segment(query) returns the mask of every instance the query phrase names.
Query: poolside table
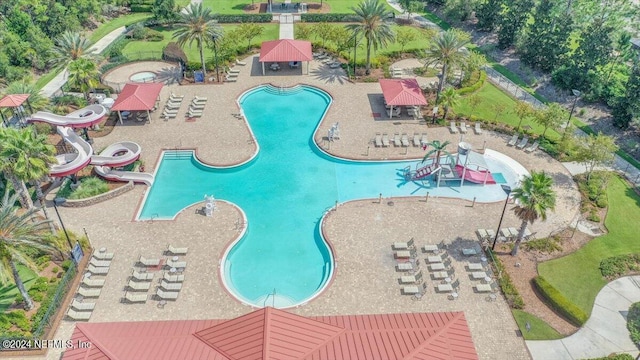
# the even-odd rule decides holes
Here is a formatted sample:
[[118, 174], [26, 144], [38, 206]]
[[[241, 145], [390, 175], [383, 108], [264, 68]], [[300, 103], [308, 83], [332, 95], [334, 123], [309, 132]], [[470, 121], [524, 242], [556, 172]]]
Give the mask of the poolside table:
[[484, 270], [484, 266], [482, 264], [478, 263], [470, 263], [466, 265], [469, 270], [475, 271], [478, 270]]
[[463, 249], [462, 250], [462, 254], [465, 256], [470, 256], [477, 255], [478, 253], [478, 251], [474, 248], [465, 248]]

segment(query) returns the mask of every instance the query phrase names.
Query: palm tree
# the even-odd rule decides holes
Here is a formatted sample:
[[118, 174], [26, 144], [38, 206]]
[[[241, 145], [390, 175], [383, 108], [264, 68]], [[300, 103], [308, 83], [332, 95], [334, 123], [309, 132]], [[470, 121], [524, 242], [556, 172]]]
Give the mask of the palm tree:
[[214, 39], [219, 39], [222, 35], [222, 29], [214, 18], [210, 8], [203, 7], [201, 3], [191, 3], [184, 11], [180, 13], [180, 18], [177, 24], [177, 29], [173, 36], [182, 47], [187, 43], [191, 46], [194, 41], [198, 47], [202, 66], [203, 75], [206, 77], [206, 69], [203, 49], [205, 44], [210, 42]]
[[443, 120], [446, 120], [447, 115], [450, 108], [451, 107], [455, 106], [459, 102], [460, 96], [455, 90], [455, 89], [451, 87], [447, 87], [442, 93], [441, 98], [441, 102], [443, 103], [444, 107], [444, 113]]
[[517, 239], [512, 250], [511, 255], [515, 256], [518, 252], [519, 246], [524, 237], [526, 227], [528, 223], [532, 223], [539, 219], [546, 220], [547, 216], [547, 210], [555, 210], [556, 195], [553, 189], [553, 179], [543, 171], [539, 172], [532, 171], [530, 176], [526, 176], [522, 181], [520, 187], [513, 190], [511, 194], [515, 200], [516, 205], [513, 209], [515, 214], [522, 222], [519, 230]]
[[53, 246], [46, 242], [46, 236], [43, 234], [46, 229], [48, 220], [34, 220], [34, 215], [37, 209], [33, 208], [21, 213], [18, 210], [14, 205], [17, 199], [17, 194], [10, 196], [8, 190], [3, 197], [0, 206], [0, 281], [5, 284], [11, 275], [19, 291], [25, 302], [25, 309], [29, 310], [33, 308], [33, 302], [27, 292], [23, 282], [17, 270], [16, 263], [19, 263], [36, 270], [37, 268], [25, 250], [28, 248], [36, 248], [42, 252], [49, 253], [58, 252]]
[[351, 9], [355, 12], [354, 21], [356, 23], [347, 25], [347, 28], [355, 34], [362, 34], [366, 40], [366, 49], [367, 53], [366, 66], [366, 74], [370, 75], [371, 59], [371, 48], [377, 49], [382, 46], [386, 46], [387, 43], [394, 41], [395, 37], [392, 28], [384, 21], [393, 15], [386, 9], [386, 4], [377, 0], [365, 0]]
[[[37, 195], [46, 218], [49, 219], [48, 213], [45, 205], [44, 196], [40, 187], [40, 180], [48, 175], [50, 165], [56, 161], [54, 156], [55, 152], [55, 148], [51, 145], [47, 143], [47, 139], [45, 135], [38, 135], [33, 131], [32, 127], [27, 127], [22, 129], [8, 128], [3, 128], [0, 132], [0, 157], [5, 159], [0, 166], [6, 176], [12, 183], [16, 192], [20, 197], [20, 201], [23, 207], [30, 209], [34, 206], [26, 189], [25, 182], [33, 182]], [[51, 231], [56, 231], [51, 224]]]
[[438, 140], [433, 140], [426, 145], [432, 148], [425, 155], [422, 162], [426, 162], [430, 157], [431, 155], [435, 154], [435, 158], [433, 163], [435, 168], [439, 167], [440, 162], [440, 158], [443, 151], [447, 156], [451, 155], [444, 149], [451, 143], [448, 141], [441, 142]]
[[459, 67], [465, 64], [468, 54], [466, 47], [470, 42], [470, 38], [468, 34], [458, 30], [451, 29], [441, 33], [436, 37], [431, 45], [425, 52], [425, 66], [438, 64], [442, 67], [439, 84], [436, 95], [436, 105], [437, 105], [440, 94], [446, 81], [446, 77], [449, 71], [456, 67]]
[[53, 53], [51, 63], [57, 67], [65, 66], [71, 62], [81, 58], [94, 59], [97, 57], [97, 53], [95, 53], [95, 49], [91, 49], [94, 44], [89, 40], [79, 33], [70, 31], [66, 31], [56, 40], [56, 44], [52, 51]]
[[70, 86], [78, 88], [84, 95], [86, 100], [90, 100], [89, 94], [90, 90], [98, 86], [100, 81], [99, 78], [100, 73], [95, 62], [89, 59], [81, 58], [71, 62], [68, 67], [69, 76], [68, 81]]
[[218, 46], [222, 39], [223, 35], [222, 29], [220, 32], [213, 35], [211, 39], [210, 44], [213, 50], [214, 54], [214, 63], [215, 65], [217, 82], [220, 82], [219, 68], [218, 63]]

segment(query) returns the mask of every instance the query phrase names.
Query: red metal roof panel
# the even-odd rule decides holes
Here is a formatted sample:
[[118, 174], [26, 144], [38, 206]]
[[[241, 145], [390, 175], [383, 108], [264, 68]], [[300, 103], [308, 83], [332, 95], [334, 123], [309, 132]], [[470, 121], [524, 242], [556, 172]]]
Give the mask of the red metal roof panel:
[[427, 105], [427, 102], [416, 79], [380, 79], [379, 82], [387, 105]]
[[278, 62], [301, 61], [309, 61], [313, 60], [311, 42], [302, 40], [280, 39], [282, 40], [266, 41], [261, 44], [261, 48], [259, 61], [264, 62]]
[[139, 84], [127, 83], [122, 90], [112, 107], [111, 110], [116, 111], [136, 111], [149, 110], [153, 109], [158, 98], [163, 85], [162, 83], [141, 83]]
[[13, 108], [18, 107], [21, 105], [29, 98], [30, 94], [9, 94], [11, 95], [7, 95], [1, 99], [0, 100], [0, 108]]

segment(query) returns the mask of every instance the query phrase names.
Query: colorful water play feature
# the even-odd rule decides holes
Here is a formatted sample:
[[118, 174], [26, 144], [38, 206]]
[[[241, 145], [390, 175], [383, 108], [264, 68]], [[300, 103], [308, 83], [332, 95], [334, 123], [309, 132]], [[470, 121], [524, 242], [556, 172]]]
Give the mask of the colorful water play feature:
[[[156, 219], [172, 219], [183, 209], [204, 199], [205, 194], [213, 194], [216, 198], [234, 203], [244, 211], [247, 223], [244, 236], [228, 248], [221, 262], [222, 278], [229, 291], [242, 302], [256, 306], [290, 307], [304, 303], [317, 296], [327, 284], [334, 271], [333, 257], [330, 248], [320, 234], [320, 220], [325, 212], [338, 203], [356, 199], [403, 196], [446, 196], [488, 202], [504, 200], [505, 195], [499, 185], [468, 184], [436, 187], [432, 180], [408, 181], [403, 177], [402, 169], [417, 162], [354, 162], [334, 158], [321, 151], [313, 142], [313, 135], [331, 103], [331, 97], [322, 90], [304, 85], [288, 89], [261, 86], [244, 93], [239, 101], [259, 146], [259, 153], [251, 162], [232, 168], [213, 168], [200, 163], [191, 151], [165, 151], [157, 168], [154, 184], [148, 192], [138, 216], [139, 220]], [[500, 180], [514, 186], [518, 179], [516, 173], [497, 157], [486, 157], [486, 162], [492, 173], [501, 173]], [[239, 219], [238, 223], [244, 226], [244, 219]]]

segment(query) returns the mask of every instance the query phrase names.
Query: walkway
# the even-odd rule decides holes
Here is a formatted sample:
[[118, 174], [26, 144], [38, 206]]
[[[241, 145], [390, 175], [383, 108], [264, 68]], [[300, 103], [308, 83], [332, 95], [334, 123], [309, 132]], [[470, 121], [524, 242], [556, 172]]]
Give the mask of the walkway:
[[638, 355], [638, 349], [631, 340], [626, 325], [626, 316], [631, 304], [640, 301], [640, 276], [621, 278], [611, 282], [602, 289], [596, 298], [591, 316], [585, 325], [573, 335], [560, 340], [544, 341], [530, 341], [526, 342], [533, 359], [541, 359], [568, 360], [603, 357], [613, 353], [629, 353], [634, 356]]
[[[67, 81], [67, 72], [65, 67], [61, 72], [42, 88], [42, 92], [44, 96], [49, 97], [53, 97]], [[114, 30], [96, 42], [92, 48], [98, 55], [108, 46], [113, 42], [122, 34], [126, 31], [126, 27], [123, 26]]]
[[279, 17], [280, 26], [279, 29], [279, 39], [294, 39], [294, 14], [281, 14]]

